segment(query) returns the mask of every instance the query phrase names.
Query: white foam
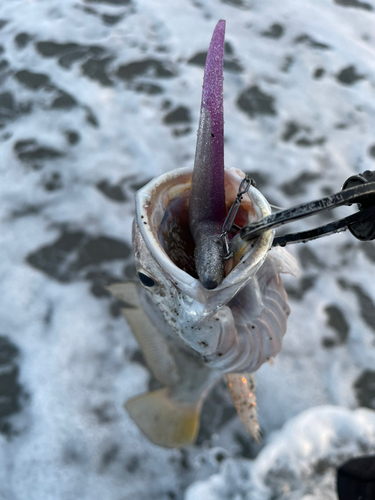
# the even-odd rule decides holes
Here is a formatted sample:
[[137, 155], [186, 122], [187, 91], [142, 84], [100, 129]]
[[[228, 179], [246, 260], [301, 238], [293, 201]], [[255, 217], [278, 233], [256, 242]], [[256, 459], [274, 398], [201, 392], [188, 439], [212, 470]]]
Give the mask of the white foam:
[[[225, 71], [224, 93], [226, 150], [225, 165], [262, 173], [269, 181], [261, 190], [272, 203], [285, 207], [322, 196], [326, 188], [337, 191], [348, 176], [374, 167], [374, 158], [367, 153], [375, 141], [375, 39], [373, 33], [374, 11], [342, 7], [329, 0], [266, 0], [242, 0], [240, 9], [231, 1], [203, 0], [196, 2], [133, 0], [133, 7], [77, 0], [15, 1], [0, 4], [0, 18], [9, 21], [1, 28], [2, 57], [10, 63], [2, 73], [2, 92], [11, 92], [17, 104], [32, 102], [31, 110], [8, 121], [1, 130], [0, 235], [0, 332], [19, 348], [19, 382], [30, 399], [10, 421], [18, 434], [9, 440], [0, 433], [0, 498], [7, 500], [75, 500], [181, 498], [186, 488], [197, 480], [206, 480], [190, 487], [186, 498], [216, 499], [254, 492], [252, 500], [268, 498], [269, 488], [263, 485], [272, 457], [291, 458], [297, 492], [302, 491], [301, 478], [311, 473], [312, 491], [333, 495], [333, 473], [328, 472], [319, 479], [310, 468], [317, 457], [336, 453], [332, 435], [344, 440], [345, 457], [360, 452], [364, 426], [373, 429], [373, 417], [365, 410], [348, 411], [360, 404], [352, 385], [365, 370], [375, 367], [374, 328], [366, 319], [357, 286], [375, 303], [373, 283], [374, 262], [364, 255], [363, 244], [355, 241], [351, 235], [342, 234], [308, 244], [323, 266], [306, 265], [299, 280], [287, 277], [292, 311], [283, 349], [273, 367], [265, 366], [257, 373], [260, 422], [266, 437], [286, 424], [283, 431], [268, 442], [254, 463], [238, 458], [243, 452], [238, 443], [238, 433], [247, 447], [253, 446], [236, 418], [216, 429], [210, 440], [185, 452], [158, 448], [146, 441], [122, 408], [124, 400], [148, 389], [148, 372], [132, 358], [137, 347], [123, 319], [110, 316], [108, 298], [93, 298], [88, 281], [58, 282], [26, 263], [26, 256], [59, 239], [62, 227], [131, 242], [131, 222], [134, 211], [129, 177], [145, 180], [175, 168], [193, 164], [203, 73], [203, 69], [186, 62], [198, 52], [206, 50], [217, 19], [227, 19], [227, 37], [244, 72]], [[46, 40], [104, 47], [113, 86], [106, 87], [82, 74], [83, 59], [72, 63], [70, 70], [58, 64], [58, 57], [42, 57], [34, 44]], [[120, 65], [148, 58], [170, 61], [177, 70], [177, 77], [144, 80], [161, 86], [165, 92], [153, 96], [131, 90], [114, 74]], [[74, 97], [78, 105], [68, 110], [49, 109], [58, 92], [51, 89], [30, 90], [17, 81], [12, 74], [23, 69], [47, 75], [51, 84]], [[275, 116], [259, 115], [252, 120], [236, 104], [240, 94], [253, 85], [274, 98]], [[41, 170], [19, 160], [14, 150], [15, 142], [29, 139], [65, 154], [60, 158], [38, 162]], [[322, 344], [325, 338], [338, 340], [335, 330], [328, 325], [326, 307], [333, 304], [340, 309], [349, 325], [348, 341], [327, 349]], [[188, 107], [191, 114], [190, 132], [175, 138], [174, 127], [162, 123], [167, 112], [180, 105]], [[122, 185], [130, 200], [121, 204], [104, 196], [95, 186], [102, 180]], [[306, 171], [321, 176], [305, 185], [291, 197], [280, 187]], [[364, 78], [349, 86], [340, 84], [335, 75], [352, 64]], [[274, 22], [284, 26], [284, 34], [277, 40], [260, 35]], [[224, 447], [228, 456], [219, 467], [211, 457], [210, 446]], [[56, 171], [61, 177], [62, 188], [51, 192], [42, 187]], [[331, 48], [324, 50], [294, 40], [304, 34]], [[282, 140], [288, 122], [298, 122], [300, 129], [289, 141]], [[32, 37], [26, 48], [18, 49], [13, 39], [24, 31]], [[66, 131], [77, 130], [81, 140], [75, 145], [68, 145]], [[307, 147], [296, 144], [301, 139], [315, 140], [325, 138], [325, 144]], [[103, 24], [101, 15], [124, 16], [116, 25]], [[316, 281], [298, 298], [295, 292], [308, 278]], [[97, 117], [99, 128], [86, 121], [89, 110]], [[320, 79], [312, 78], [317, 68], [326, 70]], [[35, 210], [21, 217], [14, 215], [28, 207]], [[292, 230], [306, 229], [306, 222], [298, 222]], [[107, 264], [114, 273], [123, 263]], [[290, 437], [300, 435], [293, 448]], [[338, 408], [313, 409], [328, 404]], [[375, 9], [374, 0], [365, 1]], [[291, 249], [298, 258], [300, 249]], [[227, 491], [225, 481], [234, 488]]]

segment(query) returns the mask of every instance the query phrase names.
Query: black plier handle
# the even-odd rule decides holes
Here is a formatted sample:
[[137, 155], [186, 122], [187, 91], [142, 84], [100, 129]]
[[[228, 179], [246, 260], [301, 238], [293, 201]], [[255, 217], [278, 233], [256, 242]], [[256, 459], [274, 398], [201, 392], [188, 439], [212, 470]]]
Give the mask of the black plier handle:
[[295, 206], [285, 210], [279, 211], [242, 228], [240, 234], [241, 238], [247, 241], [256, 238], [263, 232], [300, 219], [312, 216], [321, 212], [345, 205], [358, 204], [359, 211], [353, 215], [311, 230], [274, 238], [273, 246], [284, 246], [291, 243], [304, 242], [348, 229], [358, 240], [367, 241], [375, 239], [375, 171], [366, 171], [362, 174], [355, 175], [346, 180], [341, 191], [321, 199]]

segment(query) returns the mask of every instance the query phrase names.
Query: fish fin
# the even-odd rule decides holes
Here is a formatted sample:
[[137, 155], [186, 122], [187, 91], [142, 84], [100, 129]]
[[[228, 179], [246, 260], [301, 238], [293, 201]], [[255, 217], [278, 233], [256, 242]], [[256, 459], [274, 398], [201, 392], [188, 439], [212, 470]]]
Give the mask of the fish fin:
[[122, 311], [144, 355], [147, 364], [157, 380], [164, 386], [171, 386], [177, 384], [180, 378], [178, 369], [170, 351], [166, 340], [149, 319], [143, 309], [139, 308], [123, 309]]
[[294, 256], [289, 253], [285, 248], [281, 247], [272, 247], [268, 254], [267, 258], [268, 264], [271, 263], [275, 271], [278, 273], [292, 274], [294, 277], [298, 277], [301, 274], [298, 265], [297, 261]]
[[147, 364], [157, 380], [164, 386], [171, 386], [177, 384], [180, 378], [178, 370], [174, 359], [169, 349], [166, 339], [157, 329], [143, 309], [141, 305], [137, 284], [132, 281], [127, 283], [111, 285], [107, 288], [114, 295], [132, 305], [132, 308], [123, 308], [122, 311], [144, 355]]
[[118, 299], [125, 302], [133, 307], [140, 307], [141, 305], [139, 296], [137, 283], [129, 281], [124, 283], [115, 283], [110, 285], [105, 288]]
[[[290, 308], [287, 302], [287, 296], [281, 279], [273, 266], [273, 262], [267, 259], [256, 275], [227, 305], [228, 314], [224, 306], [220, 311], [225, 315], [225, 322], [220, 319], [221, 333], [217, 346], [216, 352], [208, 357], [209, 366], [219, 369], [227, 373], [253, 373], [264, 363], [274, 357], [280, 352], [287, 325], [287, 319], [290, 312]], [[224, 353], [219, 358], [216, 353]]]
[[169, 396], [169, 392], [167, 388], [163, 388], [131, 399], [125, 403], [125, 407], [132, 419], [146, 436], [156, 445], [167, 447], [183, 447], [194, 443], [199, 430], [200, 416], [202, 400], [192, 404], [181, 402]]
[[257, 409], [255, 387], [255, 380], [253, 375], [249, 373], [227, 373], [226, 377], [228, 385], [238, 416], [248, 433], [259, 443], [260, 439], [260, 429], [257, 418]]
[[[283, 262], [279, 259], [279, 253], [274, 254], [272, 248], [265, 262], [260, 268], [256, 275], [228, 304], [233, 317], [234, 329], [226, 329], [226, 337], [221, 337], [231, 347], [225, 351], [219, 343], [218, 348], [224, 355], [209, 362], [210, 366], [221, 369], [226, 372], [233, 373], [253, 373], [264, 363], [277, 355], [281, 351], [283, 338], [286, 332], [287, 324], [287, 319], [290, 313], [290, 308], [287, 301], [287, 296], [279, 273], [287, 268], [282, 267]], [[292, 256], [289, 262], [293, 262]], [[285, 256], [289, 259], [286, 251]]]

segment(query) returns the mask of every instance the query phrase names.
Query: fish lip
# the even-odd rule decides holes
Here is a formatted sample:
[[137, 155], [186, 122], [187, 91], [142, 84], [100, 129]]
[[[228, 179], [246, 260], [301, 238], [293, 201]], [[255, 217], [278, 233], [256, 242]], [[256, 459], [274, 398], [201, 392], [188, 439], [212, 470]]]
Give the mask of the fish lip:
[[[155, 260], [168, 275], [170, 279], [177, 287], [188, 295], [203, 303], [220, 292], [229, 288], [234, 290], [233, 295], [248, 282], [264, 261], [271, 246], [274, 236], [274, 231], [265, 231], [255, 242], [252, 251], [252, 261], [250, 265], [246, 264], [246, 259], [235, 267], [216, 288], [211, 290], [204, 288], [200, 281], [176, 266], [163, 249], [159, 241], [155, 226], [158, 228], [163, 217], [166, 207], [161, 200], [163, 196], [167, 199], [167, 194], [171, 193], [170, 198], [190, 187], [194, 167], [182, 167], [156, 177], [137, 192], [135, 197], [136, 221], [142, 236], [150, 252]], [[271, 208], [265, 197], [255, 188], [251, 187], [249, 193], [254, 206], [260, 218], [271, 214]], [[231, 168], [225, 168], [225, 175], [235, 180], [239, 185], [244, 175], [239, 169]]]

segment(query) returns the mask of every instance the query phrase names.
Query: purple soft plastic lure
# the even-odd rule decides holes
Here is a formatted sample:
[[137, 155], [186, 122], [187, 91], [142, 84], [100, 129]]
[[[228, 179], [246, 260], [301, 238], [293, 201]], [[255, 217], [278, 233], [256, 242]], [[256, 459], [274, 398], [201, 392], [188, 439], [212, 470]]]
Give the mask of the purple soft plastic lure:
[[194, 254], [197, 272], [200, 280], [204, 287], [208, 289], [214, 289], [220, 284], [224, 276], [224, 247], [220, 236], [222, 227], [226, 214], [224, 180], [224, 128], [223, 105], [223, 69], [225, 21], [221, 19], [216, 25], [208, 51], [205, 68], [200, 117], [189, 206], [189, 225], [196, 246]]

